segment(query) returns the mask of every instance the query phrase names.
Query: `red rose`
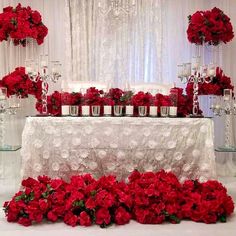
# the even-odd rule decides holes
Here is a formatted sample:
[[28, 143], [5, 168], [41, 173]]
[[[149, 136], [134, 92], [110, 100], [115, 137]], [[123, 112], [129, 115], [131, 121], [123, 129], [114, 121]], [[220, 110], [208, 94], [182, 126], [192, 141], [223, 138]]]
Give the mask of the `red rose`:
[[101, 208], [97, 210], [95, 214], [96, 219], [95, 223], [96, 221], [96, 224], [100, 225], [104, 225], [103, 224], [107, 225], [109, 224], [111, 220], [111, 216], [108, 209], [104, 208]]
[[32, 19], [33, 23], [38, 24], [40, 24], [42, 20], [41, 17], [40, 13], [37, 11], [32, 11], [31, 14]]
[[24, 217], [20, 217], [18, 221], [18, 223], [24, 226], [28, 226], [32, 225], [32, 223], [30, 219]]
[[116, 209], [115, 214], [115, 222], [116, 224], [121, 225], [129, 223], [129, 222], [131, 218], [131, 214], [124, 209], [123, 207], [118, 207], [120, 208]]
[[84, 211], [83, 210], [80, 214], [79, 219], [80, 225], [85, 226], [90, 226], [92, 223], [90, 216]]
[[96, 205], [95, 201], [93, 197], [89, 197], [85, 204], [86, 208], [91, 209], [95, 209]]
[[56, 222], [58, 220], [58, 216], [57, 215], [52, 212], [54, 211], [49, 211], [47, 215], [47, 219], [53, 222]]
[[73, 227], [74, 227], [78, 224], [79, 220], [79, 217], [75, 215], [71, 212], [68, 212], [64, 217], [64, 219], [63, 219], [65, 223]]

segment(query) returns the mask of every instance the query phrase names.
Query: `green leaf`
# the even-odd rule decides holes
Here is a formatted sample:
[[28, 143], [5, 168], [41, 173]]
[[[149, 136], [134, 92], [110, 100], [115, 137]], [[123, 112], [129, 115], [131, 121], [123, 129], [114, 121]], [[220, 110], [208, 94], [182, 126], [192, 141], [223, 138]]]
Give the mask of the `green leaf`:
[[221, 215], [219, 219], [220, 219], [220, 222], [224, 223], [228, 220], [226, 220], [226, 216], [225, 215]]
[[170, 219], [175, 221], [176, 223], [180, 223], [180, 219], [174, 215], [170, 215], [169, 217]]
[[97, 192], [95, 191], [97, 190], [93, 190], [90, 192], [91, 196], [95, 196]]

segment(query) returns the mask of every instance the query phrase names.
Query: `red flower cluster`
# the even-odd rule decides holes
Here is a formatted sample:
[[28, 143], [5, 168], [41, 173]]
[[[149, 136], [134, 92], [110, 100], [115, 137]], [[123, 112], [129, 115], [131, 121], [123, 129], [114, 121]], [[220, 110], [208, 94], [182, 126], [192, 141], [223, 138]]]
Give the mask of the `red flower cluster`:
[[187, 31], [188, 40], [192, 43], [197, 44], [202, 44], [203, 42], [207, 43], [211, 45], [217, 45], [221, 42], [227, 43], [228, 42], [232, 40], [234, 36], [232, 24], [231, 25], [230, 18], [226, 15], [225, 15], [223, 11], [215, 7], [211, 10], [203, 11], [198, 11], [192, 15], [189, 16], [189, 25]]
[[131, 104], [137, 107], [140, 106], [150, 106], [151, 100], [152, 102], [153, 96], [149, 93], [145, 93], [141, 91], [131, 97]]
[[8, 222], [17, 222], [23, 225], [28, 226], [34, 223], [38, 223], [45, 219], [55, 223], [58, 220], [62, 220], [67, 224], [73, 226], [80, 225], [85, 226], [89, 226], [95, 223], [103, 228], [113, 223], [120, 225], [127, 224], [132, 219], [144, 224], [159, 224], [165, 221], [173, 223], [179, 223], [181, 219], [189, 219], [200, 222], [210, 223], [214, 223], [218, 220], [225, 222], [227, 217], [234, 211], [234, 204], [231, 197], [227, 195], [226, 189], [217, 181], [208, 181], [200, 184], [197, 180], [193, 181], [188, 180], [181, 185], [174, 174], [162, 170], [156, 173], [150, 172], [142, 173], [135, 171], [130, 175], [128, 183], [118, 182], [114, 176], [104, 176], [96, 181], [90, 174], [73, 176], [68, 184], [60, 179], [51, 179], [46, 176], [40, 176], [37, 180], [30, 178], [22, 181], [22, 190], [15, 194], [11, 201], [4, 203], [4, 209]]
[[[47, 106], [48, 114], [50, 114], [54, 116], [60, 116], [61, 114], [61, 104], [62, 106], [61, 97], [61, 93], [57, 91], [56, 91], [51, 95], [47, 96]], [[38, 112], [42, 113], [42, 102], [41, 98], [37, 100], [35, 107]]]
[[35, 82], [31, 81], [29, 77], [25, 72], [25, 68], [23, 67], [18, 67], [11, 73], [3, 77], [0, 81], [0, 87], [6, 87], [7, 89], [8, 96], [13, 95], [18, 95], [22, 98], [28, 97], [28, 95], [34, 95], [38, 100], [41, 96], [42, 87], [42, 83], [41, 81]]
[[[223, 74], [223, 70], [221, 68], [217, 67], [216, 71], [216, 75], [213, 79], [211, 83], [205, 83], [199, 84], [199, 95], [223, 95], [224, 88], [225, 89], [234, 89], [234, 86], [232, 85], [230, 77], [227, 76]], [[186, 88], [186, 92], [188, 96], [192, 96], [193, 94], [193, 83], [188, 83]]]
[[73, 226], [80, 225], [85, 226], [89, 226], [94, 223], [103, 227], [105, 227], [113, 223], [120, 224], [120, 225], [128, 223], [131, 218], [130, 209], [132, 205], [132, 200], [130, 197], [128, 186], [123, 182], [117, 182], [115, 176], [104, 176], [97, 180], [91, 177], [89, 174], [81, 176], [73, 176], [69, 184], [59, 179], [51, 179], [45, 176], [38, 177], [38, 180], [30, 178], [26, 179], [22, 183], [24, 190], [17, 193], [10, 202], [6, 202], [4, 206], [8, 222], [17, 222], [25, 226], [29, 226], [33, 223], [40, 223], [44, 218], [52, 222], [56, 222], [58, 220], [62, 220], [67, 224]]
[[124, 91], [118, 88], [111, 88], [108, 93], [105, 94], [105, 98], [106, 97], [114, 101], [115, 105], [120, 105], [124, 104], [122, 102], [122, 96], [124, 95]]
[[39, 12], [35, 10], [33, 10], [29, 7], [22, 7], [20, 3], [14, 8], [10, 6], [3, 9], [3, 13], [0, 14], [0, 42], [9, 38], [13, 39], [15, 46], [20, 44], [24, 46], [26, 45], [26, 38], [32, 38], [36, 40], [39, 45], [43, 43], [44, 39], [48, 32], [48, 29], [42, 22], [41, 16]]
[[231, 214], [234, 210], [234, 204], [231, 197], [227, 195], [227, 190], [222, 185], [222, 184], [216, 181], [210, 180], [204, 183], [199, 183], [197, 180], [193, 181], [187, 180], [183, 185], [183, 195], [181, 204], [183, 217], [198, 222], [211, 223], [215, 223], [218, 219], [222, 222], [226, 222], [226, 216]]
[[104, 94], [103, 90], [99, 90], [94, 87], [92, 87], [88, 89], [87, 90], [83, 97], [83, 105], [101, 105], [99, 106], [103, 105], [103, 97], [102, 99], [101, 94]]
[[134, 219], [143, 224], [158, 224], [162, 223], [166, 220], [172, 223], [179, 223], [181, 218], [182, 218], [180, 201], [182, 196], [181, 189], [181, 185], [175, 175], [171, 173], [168, 173], [162, 170], [162, 171], [155, 173], [151, 172], [147, 172], [142, 174], [137, 171], [135, 171], [130, 175], [129, 179], [130, 183], [129, 184], [130, 192], [132, 196], [133, 200], [133, 215]]

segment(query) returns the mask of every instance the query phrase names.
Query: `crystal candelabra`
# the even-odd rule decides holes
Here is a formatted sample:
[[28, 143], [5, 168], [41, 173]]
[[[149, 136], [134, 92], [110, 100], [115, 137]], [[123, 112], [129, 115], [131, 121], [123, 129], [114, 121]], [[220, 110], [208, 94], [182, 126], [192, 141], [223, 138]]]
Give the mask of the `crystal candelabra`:
[[41, 55], [40, 58], [39, 62], [36, 60], [32, 60], [26, 61], [26, 72], [29, 76], [32, 81], [36, 82], [40, 80], [41, 82], [42, 80], [42, 93], [41, 97], [42, 103], [42, 115], [48, 115], [47, 104], [48, 83], [48, 81], [51, 81], [55, 83], [58, 81], [61, 76], [61, 65], [59, 61], [51, 61], [51, 66], [49, 66], [49, 64], [48, 55]]
[[216, 67], [212, 62], [208, 65], [201, 65], [201, 56], [197, 56], [192, 58], [192, 63], [184, 63], [177, 66], [177, 73], [182, 83], [189, 83], [187, 82], [193, 83], [193, 102], [192, 117], [196, 117], [200, 116], [199, 114], [199, 110], [198, 93], [199, 83], [210, 83], [215, 75], [216, 75]]
[[5, 144], [5, 131], [6, 127], [5, 122], [6, 115], [16, 115], [18, 108], [20, 108], [20, 97], [16, 96], [18, 95], [13, 95], [9, 96], [9, 99], [7, 96], [7, 88], [3, 87], [1, 87], [0, 90], [0, 151], [14, 151], [19, 149], [21, 147], [19, 146], [14, 146]]
[[236, 115], [236, 102], [234, 97], [233, 99], [232, 90], [230, 89], [224, 89], [224, 92], [223, 99], [221, 98], [217, 99], [211, 106], [212, 111], [215, 116], [225, 116], [225, 142], [223, 147], [222, 147], [217, 148], [220, 150], [227, 151], [236, 151], [236, 148], [233, 143], [232, 136], [232, 116], [235, 115]]
[[99, 12], [103, 15], [107, 15], [111, 13], [115, 16], [117, 17], [121, 14], [127, 14], [125, 15], [136, 13], [136, 7], [137, 3], [135, 2], [138, 0], [108, 0], [110, 1], [99, 0], [98, 3], [98, 8]]

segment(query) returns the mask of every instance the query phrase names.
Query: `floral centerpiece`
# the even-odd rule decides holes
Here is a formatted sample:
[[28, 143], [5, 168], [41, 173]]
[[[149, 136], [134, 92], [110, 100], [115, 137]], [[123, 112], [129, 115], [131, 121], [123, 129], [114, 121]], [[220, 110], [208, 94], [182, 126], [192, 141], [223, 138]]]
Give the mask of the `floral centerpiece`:
[[201, 45], [204, 43], [206, 43], [210, 45], [217, 45], [222, 42], [226, 43], [232, 40], [234, 36], [233, 28], [229, 18], [223, 11], [216, 7], [211, 10], [203, 11], [198, 11], [194, 13], [195, 14], [189, 16], [189, 25], [187, 31], [188, 40], [192, 43], [196, 44]]
[[32, 10], [30, 6], [26, 7], [22, 7], [20, 3], [14, 8], [11, 6], [5, 7], [0, 15], [0, 43], [4, 40], [12, 39], [15, 45], [19, 45], [26, 46], [26, 38], [32, 38], [36, 40], [38, 45], [42, 44], [48, 32], [48, 28], [43, 24], [41, 14], [36, 10]]
[[37, 82], [33, 82], [26, 73], [24, 67], [19, 67], [14, 70], [14, 71], [7, 75], [3, 77], [0, 81], [0, 86], [2, 87], [6, 87], [7, 89], [8, 96], [13, 95], [17, 95], [21, 97], [22, 98], [28, 97], [28, 95], [34, 95], [36, 99], [40, 99], [41, 98], [42, 88], [42, 83], [39, 79]]
[[[222, 96], [223, 94], [224, 89], [234, 89], [234, 87], [231, 82], [231, 78], [225, 75], [224, 74], [222, 69], [218, 67], [217, 67], [216, 71], [216, 75], [213, 79], [211, 83], [199, 83], [198, 94], [201, 95], [218, 95]], [[186, 92], [188, 96], [192, 96], [193, 92], [193, 83], [188, 83], [186, 87]]]
[[159, 224], [165, 221], [173, 223], [179, 223], [183, 219], [193, 220], [198, 222], [215, 223], [218, 221], [225, 222], [227, 217], [233, 213], [234, 209], [234, 204], [232, 199], [227, 193], [227, 191], [219, 182], [210, 180], [202, 184], [197, 180], [186, 180], [182, 185], [173, 173], [162, 170], [156, 173], [152, 172], [141, 173], [136, 170], [129, 176], [127, 183], [121, 181], [117, 181], [115, 176], [103, 176], [97, 180], [88, 174], [75, 176], [71, 177], [70, 182], [66, 182], [61, 179], [52, 179], [46, 176], [39, 176], [38, 179], [29, 178], [22, 181], [22, 187], [20, 191], [16, 193], [10, 201], [4, 203], [4, 209], [6, 216], [8, 222], [16, 222], [22, 225], [27, 226], [45, 221], [55, 222], [62, 220], [67, 224], [73, 226], [88, 226], [96, 224], [103, 228], [108, 226], [114, 223], [120, 225], [127, 224], [132, 219], [144, 224]]
[[124, 94], [124, 91], [118, 88], [112, 88], [107, 92], [109, 93], [106, 93], [104, 97], [108, 98], [112, 100], [113, 100], [113, 101], [115, 105], [121, 105], [123, 104], [122, 99], [121, 99]]
[[140, 90], [137, 94], [133, 95], [132, 100], [131, 98], [131, 102], [135, 107], [142, 106], [148, 106], [146, 107], [150, 106], [151, 101], [152, 99], [152, 95], [150, 93], [146, 93], [141, 91]]
[[87, 89], [86, 93], [83, 96], [83, 105], [96, 105], [100, 106], [103, 105], [103, 98], [100, 96], [104, 94], [103, 90], [99, 90], [94, 87], [90, 87], [92, 88]]

